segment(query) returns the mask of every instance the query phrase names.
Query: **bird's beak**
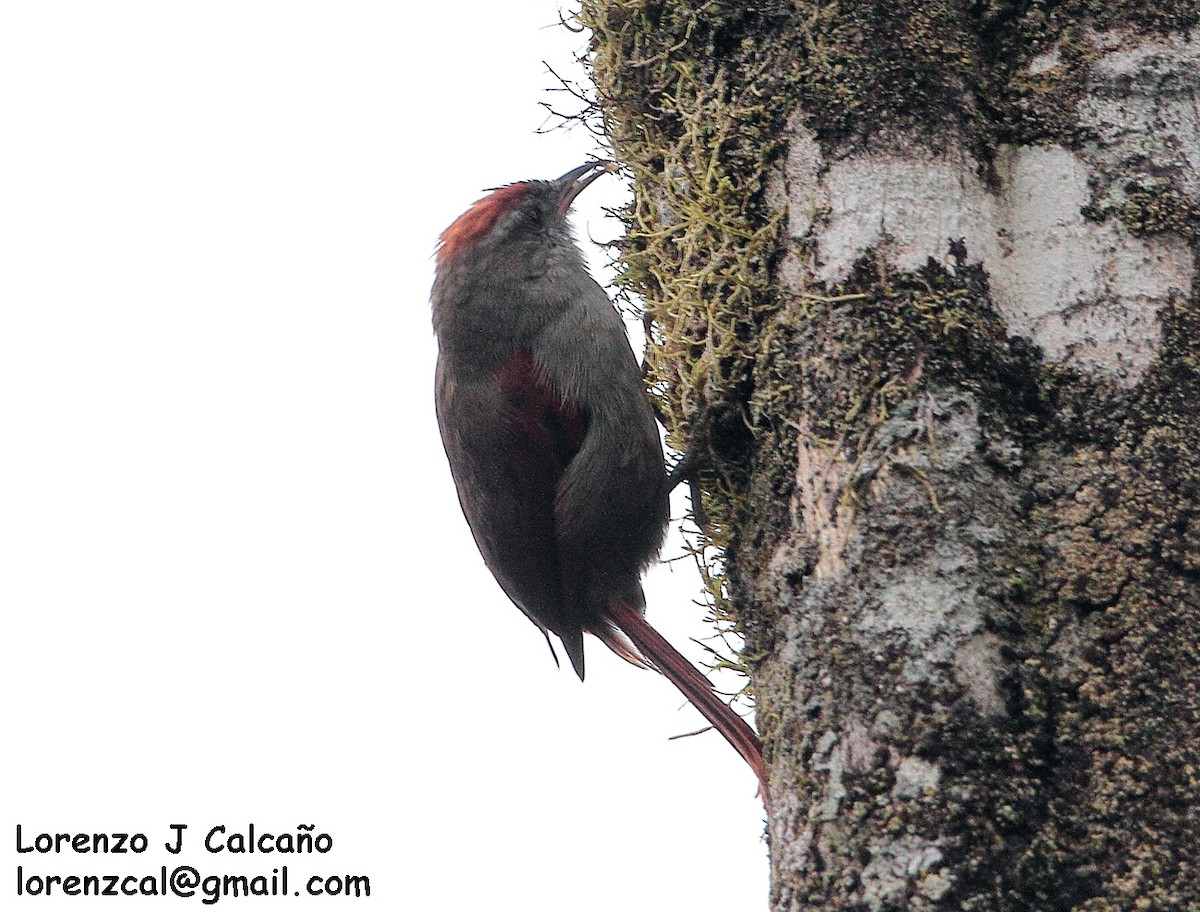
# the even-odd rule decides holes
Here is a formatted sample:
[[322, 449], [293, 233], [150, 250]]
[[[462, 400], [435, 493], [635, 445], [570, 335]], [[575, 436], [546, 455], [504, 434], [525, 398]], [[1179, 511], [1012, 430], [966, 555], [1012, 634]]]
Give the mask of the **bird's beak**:
[[598, 160], [580, 166], [568, 172], [553, 182], [559, 189], [559, 198], [557, 208], [559, 214], [564, 216], [577, 196], [596, 179], [615, 168], [614, 162]]

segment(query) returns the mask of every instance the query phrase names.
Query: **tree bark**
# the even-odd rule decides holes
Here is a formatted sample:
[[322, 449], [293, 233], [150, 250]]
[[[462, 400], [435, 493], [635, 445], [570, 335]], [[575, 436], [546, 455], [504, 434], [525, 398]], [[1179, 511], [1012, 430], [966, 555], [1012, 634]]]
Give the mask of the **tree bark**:
[[1200, 910], [1200, 295], [1196, 287], [1200, 219], [1200, 6], [1188, 2], [896, 2], [585, 0], [580, 18], [593, 32], [590, 59], [606, 131], [635, 180], [621, 280], [648, 308], [648, 378], [675, 446], [696, 450], [713, 544], [718, 614], [737, 620], [771, 773], [769, 821], [773, 910]]

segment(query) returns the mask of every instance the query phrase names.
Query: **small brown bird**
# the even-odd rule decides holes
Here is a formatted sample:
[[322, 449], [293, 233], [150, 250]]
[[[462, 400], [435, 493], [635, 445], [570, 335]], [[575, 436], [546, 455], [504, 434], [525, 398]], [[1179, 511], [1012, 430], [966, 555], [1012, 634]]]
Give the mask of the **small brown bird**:
[[473, 205], [441, 234], [432, 296], [433, 322], [439, 345], [435, 399], [440, 430], [461, 505], [482, 556], [506, 594], [543, 633], [558, 636], [579, 678], [584, 679], [584, 632], [592, 634], [632, 664], [655, 668], [672, 681], [766, 782], [759, 740], [753, 730], [714, 693], [706, 678], [645, 621], [641, 573], [658, 556], [668, 519], [668, 482], [658, 430], [622, 320], [603, 289], [589, 276], [566, 216], [577, 195], [612, 166], [598, 160], [575, 168], [556, 180], [531, 180], [499, 187]]

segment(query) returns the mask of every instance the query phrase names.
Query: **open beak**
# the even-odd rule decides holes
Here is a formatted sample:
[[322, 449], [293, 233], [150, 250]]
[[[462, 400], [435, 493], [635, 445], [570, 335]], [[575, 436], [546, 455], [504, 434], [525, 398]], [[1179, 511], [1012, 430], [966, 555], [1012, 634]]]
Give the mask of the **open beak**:
[[597, 160], [580, 166], [568, 172], [553, 182], [559, 189], [559, 198], [557, 208], [558, 213], [564, 216], [577, 196], [595, 180], [604, 174], [614, 170], [615, 165], [612, 161]]

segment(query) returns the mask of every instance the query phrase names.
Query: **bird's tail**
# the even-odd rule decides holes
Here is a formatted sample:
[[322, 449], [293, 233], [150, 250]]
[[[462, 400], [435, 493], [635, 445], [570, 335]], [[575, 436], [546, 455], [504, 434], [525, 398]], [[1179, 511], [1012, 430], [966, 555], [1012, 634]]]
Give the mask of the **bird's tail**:
[[598, 638], [615, 654], [636, 667], [653, 670], [658, 670], [638, 650], [622, 630], [609, 624], [604, 624], [601, 630], [590, 631]]
[[[753, 770], [759, 781], [761, 794], [766, 797], [766, 771], [761, 752], [761, 743], [753, 729], [714, 692], [708, 680], [645, 620], [637, 609], [621, 599], [614, 599], [609, 606], [609, 618], [649, 663], [675, 685], [683, 694], [737, 751]], [[602, 634], [601, 639], [616, 652], [631, 661], [628, 655], [614, 647]]]

